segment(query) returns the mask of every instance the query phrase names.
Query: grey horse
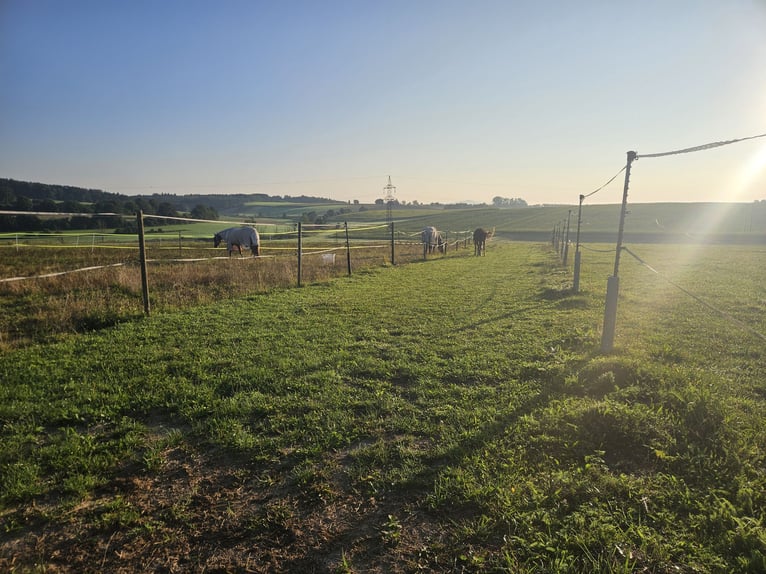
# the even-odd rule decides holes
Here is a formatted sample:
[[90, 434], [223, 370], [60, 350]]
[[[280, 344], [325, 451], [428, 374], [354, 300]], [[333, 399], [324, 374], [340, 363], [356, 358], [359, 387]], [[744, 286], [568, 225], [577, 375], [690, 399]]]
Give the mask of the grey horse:
[[252, 227], [233, 227], [217, 232], [214, 236], [214, 246], [218, 247], [224, 240], [227, 244], [229, 258], [235, 249], [242, 255], [242, 248], [250, 248], [254, 257], [260, 255], [260, 242], [259, 235], [256, 229]]
[[422, 241], [424, 245], [424, 248], [427, 253], [432, 253], [437, 250], [440, 252], [445, 253], [446, 247], [443, 236], [435, 227], [430, 226], [423, 229], [421, 233]]

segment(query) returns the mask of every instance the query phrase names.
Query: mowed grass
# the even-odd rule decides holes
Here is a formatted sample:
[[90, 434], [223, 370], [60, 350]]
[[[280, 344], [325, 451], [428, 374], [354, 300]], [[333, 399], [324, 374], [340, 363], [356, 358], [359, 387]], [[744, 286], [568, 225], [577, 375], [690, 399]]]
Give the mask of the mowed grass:
[[2, 441], [0, 452], [0, 568], [21, 572], [169, 571], [312, 572], [760, 572], [766, 568], [766, 484], [763, 334], [765, 314], [763, 248], [642, 246], [634, 249], [661, 277], [623, 252], [615, 353], [604, 357], [599, 350], [607, 276], [612, 272], [613, 251], [584, 251], [580, 294], [571, 293], [572, 275], [547, 245], [493, 242], [486, 257], [455, 256], [365, 271], [353, 276], [155, 315], [98, 332], [6, 352], [0, 357]]

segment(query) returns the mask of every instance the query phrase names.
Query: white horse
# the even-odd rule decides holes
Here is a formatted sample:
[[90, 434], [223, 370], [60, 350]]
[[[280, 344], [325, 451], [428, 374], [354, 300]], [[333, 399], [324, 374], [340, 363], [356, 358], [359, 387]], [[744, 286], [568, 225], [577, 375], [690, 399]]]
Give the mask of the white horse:
[[254, 256], [260, 256], [260, 242], [259, 235], [256, 229], [252, 227], [233, 227], [220, 231], [214, 235], [214, 247], [218, 247], [222, 241], [226, 241], [229, 258], [235, 248], [242, 256], [242, 248], [250, 248]]
[[435, 227], [430, 226], [423, 229], [421, 233], [422, 241], [424, 245], [424, 250], [428, 253], [432, 253], [437, 250], [443, 253], [445, 252], [446, 245], [442, 235]]

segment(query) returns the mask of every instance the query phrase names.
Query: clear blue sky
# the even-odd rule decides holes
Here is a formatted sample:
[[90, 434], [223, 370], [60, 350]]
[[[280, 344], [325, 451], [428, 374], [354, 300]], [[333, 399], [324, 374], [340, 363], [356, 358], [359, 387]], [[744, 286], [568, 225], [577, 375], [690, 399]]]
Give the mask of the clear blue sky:
[[[0, 177], [93, 188], [122, 193], [266, 193], [272, 195], [310, 195], [367, 202], [381, 197], [390, 174], [399, 200], [427, 202], [489, 201], [496, 196], [524, 198], [529, 203], [571, 203], [602, 185], [625, 165], [627, 150], [649, 154], [766, 133], [766, 0], [461, 0], [0, 0]], [[694, 154], [641, 159], [633, 165], [630, 201], [749, 201], [766, 198], [766, 137]], [[594, 203], [620, 203], [623, 177], [588, 199]]]

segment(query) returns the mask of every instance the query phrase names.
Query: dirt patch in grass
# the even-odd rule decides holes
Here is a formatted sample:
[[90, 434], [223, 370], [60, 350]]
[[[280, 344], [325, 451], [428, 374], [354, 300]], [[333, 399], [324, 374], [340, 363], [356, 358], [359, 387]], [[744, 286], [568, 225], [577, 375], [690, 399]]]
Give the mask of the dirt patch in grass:
[[263, 470], [193, 452], [179, 445], [164, 451], [161, 471], [147, 473], [138, 468], [126, 471], [85, 500], [63, 512], [60, 505], [38, 503], [5, 515], [1, 521], [15, 528], [0, 539], [0, 571], [61, 573], [102, 572], [409, 572], [423, 567], [434, 571], [436, 556], [432, 549], [442, 546], [442, 532], [437, 519], [420, 506], [421, 493], [408, 491], [406, 496], [378, 492], [374, 497], [348, 484], [348, 476], [342, 464], [329, 476], [321, 497], [295, 487], [290, 468]]

